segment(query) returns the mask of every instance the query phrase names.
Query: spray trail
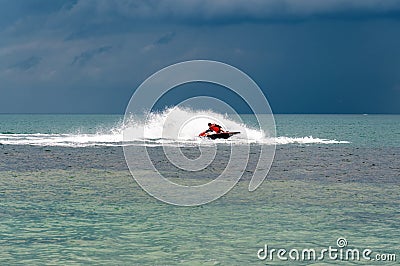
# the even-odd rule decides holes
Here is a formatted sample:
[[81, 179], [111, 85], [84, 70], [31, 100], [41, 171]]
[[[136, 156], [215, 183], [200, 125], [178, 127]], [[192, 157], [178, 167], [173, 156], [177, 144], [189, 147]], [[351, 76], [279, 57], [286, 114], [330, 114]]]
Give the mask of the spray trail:
[[[41, 133], [31, 134], [16, 134], [12, 133], [0, 134], [0, 144], [75, 147], [100, 146], [146, 145], [154, 146], [167, 145], [196, 145], [200, 142], [220, 143], [237, 144], [237, 145], [250, 143], [270, 145], [305, 144], [329, 144], [350, 143], [345, 141], [316, 138], [309, 136], [293, 138], [294, 137], [283, 136], [272, 138], [266, 129], [261, 129], [248, 126], [247, 123], [242, 122], [238, 116], [226, 115], [221, 114], [208, 110], [193, 110], [185, 108], [173, 107], [157, 113], [150, 113], [146, 116], [133, 116], [123, 123], [117, 123], [111, 128], [102, 130], [94, 134], [85, 133], [55, 134], [45, 134]], [[225, 130], [232, 131], [240, 131], [241, 133], [227, 140], [205, 140], [198, 137], [198, 134], [208, 128], [207, 123], [217, 123], [222, 126]], [[123, 134], [127, 134], [127, 137], [124, 142]]]

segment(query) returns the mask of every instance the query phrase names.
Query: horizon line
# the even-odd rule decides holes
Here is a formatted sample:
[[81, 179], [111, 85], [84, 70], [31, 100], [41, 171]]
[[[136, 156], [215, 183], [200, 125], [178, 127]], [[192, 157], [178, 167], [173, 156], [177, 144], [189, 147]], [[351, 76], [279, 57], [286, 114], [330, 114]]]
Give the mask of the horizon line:
[[[50, 113], [43, 112], [39, 112], [27, 113], [23, 112], [19, 113], [6, 113], [0, 112], [0, 115], [124, 115], [124, 113], [101, 113], [103, 112], [95, 113], [73, 113], [53, 112], [48, 112]], [[294, 113], [284, 112], [278, 113], [271, 113], [274, 115], [400, 115], [400, 113], [380, 113], [376, 112], [372, 113], [330, 113], [317, 113], [319, 112], [313, 113], [306, 113], [302, 112]], [[252, 113], [237, 113], [235, 114], [243, 115], [254, 114]], [[262, 114], [269, 114], [267, 113], [259, 113]], [[229, 114], [233, 114], [231, 113], [226, 113]]]

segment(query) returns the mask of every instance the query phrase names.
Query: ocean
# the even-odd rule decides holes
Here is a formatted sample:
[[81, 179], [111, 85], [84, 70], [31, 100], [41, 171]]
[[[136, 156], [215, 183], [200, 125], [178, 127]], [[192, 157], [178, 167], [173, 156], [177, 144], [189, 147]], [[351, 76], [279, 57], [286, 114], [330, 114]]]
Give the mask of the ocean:
[[[247, 131], [246, 138], [239, 136], [215, 142], [195, 137], [207, 125], [197, 124], [175, 130], [174, 119], [165, 128], [165, 112], [153, 115], [149, 121], [136, 120], [131, 123], [133, 138], [126, 144], [122, 132], [126, 128], [123, 115], [0, 115], [0, 265], [77, 265], [84, 264], [107, 265], [306, 265], [356, 264], [369, 265], [398, 265], [400, 245], [400, 115], [275, 115], [276, 136], [269, 134], [268, 129], [257, 129], [250, 115], [242, 115], [243, 122], [239, 122], [227, 116], [220, 116], [219, 120], [230, 130]], [[134, 174], [145, 176], [149, 174], [143, 166], [143, 146], [147, 149], [156, 168], [171, 181], [181, 184], [203, 184], [217, 177], [225, 169], [232, 147], [250, 145], [249, 162], [236, 186], [222, 197], [210, 203], [193, 207], [174, 206], [160, 201], [147, 194], [136, 182], [129, 171], [124, 157], [123, 146], [128, 145], [138, 152], [134, 167]], [[205, 147], [217, 147], [216, 159], [204, 170], [187, 172], [170, 165], [164, 147], [178, 147], [186, 157], [194, 159], [199, 156], [199, 145], [206, 143]], [[254, 162], [259, 156], [260, 147], [276, 145], [275, 157], [267, 177], [257, 190], [249, 193], [248, 186], [252, 175], [258, 166]], [[346, 258], [347, 250], [360, 250], [360, 258]], [[181, 110], [179, 120], [195, 115], [195, 111]], [[302, 251], [315, 249], [316, 256], [302, 258]], [[338, 249], [330, 254], [323, 249]], [[367, 249], [371, 250], [370, 255], [362, 253]], [[209, 110], [208, 117], [217, 116]], [[173, 134], [179, 129], [178, 138]]]

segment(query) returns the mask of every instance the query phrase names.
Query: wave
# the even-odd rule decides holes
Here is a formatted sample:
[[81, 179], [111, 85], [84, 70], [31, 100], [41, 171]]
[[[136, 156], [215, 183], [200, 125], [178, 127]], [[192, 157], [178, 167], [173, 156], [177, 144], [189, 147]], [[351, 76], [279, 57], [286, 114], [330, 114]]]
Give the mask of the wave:
[[283, 137], [278, 137], [274, 139], [274, 144], [278, 145], [293, 144], [346, 144], [350, 143], [349, 141], [345, 141], [333, 140], [327, 139], [315, 138], [311, 136], [303, 137], [287, 137], [281, 136]]
[[[173, 145], [185, 146], [198, 145], [199, 143], [212, 145], [217, 142], [223, 144], [235, 144], [239, 145], [252, 143], [256, 144], [275, 145], [300, 144], [335, 144], [348, 143], [350, 142], [316, 138], [311, 136], [301, 137], [291, 137], [285, 136], [275, 137], [265, 129], [261, 129], [253, 128], [240, 121], [240, 117], [234, 117], [213, 112], [209, 110], [203, 110], [197, 111], [185, 108], [173, 107], [157, 113], [151, 113], [146, 116], [131, 116], [123, 122], [119, 123], [111, 128], [103, 130], [94, 134], [77, 133], [63, 134], [45, 134], [41, 133], [29, 134], [19, 134], [8, 132], [0, 133], [0, 144], [72, 147], [105, 146], [142, 145], [150, 146]], [[199, 133], [207, 129], [207, 122], [215, 122], [219, 124], [224, 128], [231, 131], [240, 131], [241, 133], [227, 140], [210, 140], [197, 137]]]
[[151, 139], [149, 139], [130, 141], [123, 141], [122, 136], [110, 134], [81, 134], [77, 135], [71, 134], [0, 134], [0, 144], [7, 145], [21, 145], [44, 146], [77, 147], [104, 146], [122, 146], [126, 145], [151, 146], [172, 145], [170, 146], [180, 145], [192, 146], [200, 143], [207, 144], [207, 141], [211, 146], [213, 143], [226, 144], [245, 144], [249, 143], [271, 145], [305, 144], [346, 144], [351, 143], [348, 141], [344, 141], [316, 138], [311, 136], [303, 137], [285, 137], [267, 138], [257, 141], [249, 141], [245, 142], [241, 139], [236, 139], [233, 137], [227, 140], [213, 140], [203, 139], [196, 137], [192, 140]]

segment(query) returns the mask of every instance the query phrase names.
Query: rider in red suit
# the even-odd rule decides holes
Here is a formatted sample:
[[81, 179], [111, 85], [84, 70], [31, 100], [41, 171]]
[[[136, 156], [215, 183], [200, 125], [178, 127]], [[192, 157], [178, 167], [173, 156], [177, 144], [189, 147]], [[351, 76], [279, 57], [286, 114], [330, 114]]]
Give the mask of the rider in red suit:
[[208, 123], [209, 129], [199, 134], [199, 136], [206, 136], [207, 134], [207, 133], [211, 132], [220, 133], [225, 132], [222, 128], [222, 127], [216, 124]]
[[221, 129], [223, 128], [222, 127], [216, 124], [208, 123], [209, 129], [205, 132], [211, 132], [220, 133], [225, 131]]

